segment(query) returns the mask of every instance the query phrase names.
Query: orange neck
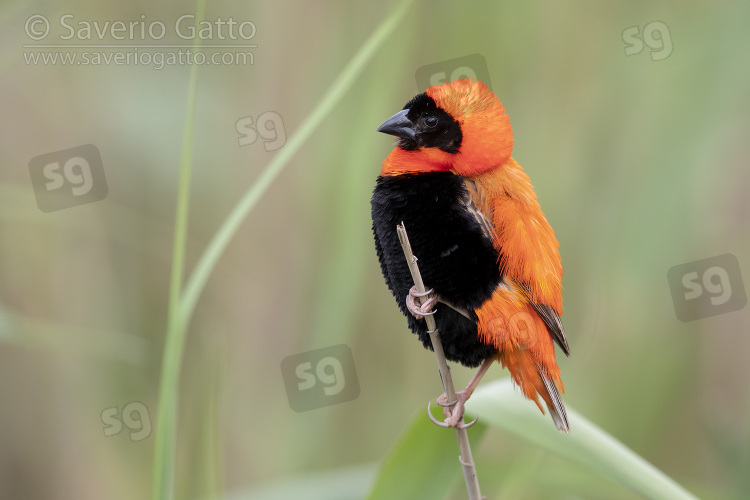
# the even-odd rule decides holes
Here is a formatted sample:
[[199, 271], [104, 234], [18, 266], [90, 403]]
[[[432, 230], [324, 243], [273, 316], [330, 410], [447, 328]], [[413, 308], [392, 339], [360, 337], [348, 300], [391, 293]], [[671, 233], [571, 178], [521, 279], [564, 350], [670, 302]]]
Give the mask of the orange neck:
[[390, 176], [395, 175], [445, 171], [450, 171], [454, 160], [454, 154], [443, 151], [437, 148], [428, 148], [417, 150], [407, 151], [400, 147], [396, 147], [388, 156], [384, 161], [381, 172], [381, 176]]

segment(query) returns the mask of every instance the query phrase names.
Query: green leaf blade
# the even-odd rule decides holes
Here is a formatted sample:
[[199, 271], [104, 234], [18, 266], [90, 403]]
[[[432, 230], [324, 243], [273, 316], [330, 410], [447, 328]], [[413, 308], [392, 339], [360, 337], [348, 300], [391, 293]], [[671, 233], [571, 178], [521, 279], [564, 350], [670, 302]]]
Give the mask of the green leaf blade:
[[512, 385], [510, 379], [504, 379], [484, 385], [477, 390], [467, 404], [467, 410], [480, 416], [480, 421], [490, 426], [503, 429], [562, 457], [590, 469], [596, 470], [605, 476], [618, 482], [647, 498], [658, 500], [696, 500], [696, 497], [622, 443], [571, 408], [567, 409], [571, 430], [570, 434], [564, 434], [557, 431], [548, 415], [542, 415], [534, 404], [524, 398]]

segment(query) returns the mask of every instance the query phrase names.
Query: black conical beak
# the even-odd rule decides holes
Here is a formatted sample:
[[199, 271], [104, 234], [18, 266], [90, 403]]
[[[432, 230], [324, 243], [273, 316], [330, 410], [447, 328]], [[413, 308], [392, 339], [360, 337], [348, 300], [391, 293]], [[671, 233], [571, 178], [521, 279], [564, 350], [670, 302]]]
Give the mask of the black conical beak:
[[383, 123], [376, 131], [403, 138], [414, 139], [416, 134], [414, 123], [407, 118], [408, 109], [404, 109], [394, 115]]

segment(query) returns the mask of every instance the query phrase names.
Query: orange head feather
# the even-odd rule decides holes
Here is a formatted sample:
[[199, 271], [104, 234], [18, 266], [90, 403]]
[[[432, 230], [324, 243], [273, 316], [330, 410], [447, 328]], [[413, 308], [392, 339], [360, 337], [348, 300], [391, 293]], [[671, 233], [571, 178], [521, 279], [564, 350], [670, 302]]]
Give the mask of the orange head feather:
[[513, 133], [508, 116], [499, 100], [485, 83], [467, 78], [427, 89], [426, 94], [434, 99], [438, 107], [442, 108], [459, 123], [463, 136], [461, 145], [454, 159], [452, 167], [455, 173], [464, 176], [475, 175], [504, 164], [511, 156], [513, 143]]

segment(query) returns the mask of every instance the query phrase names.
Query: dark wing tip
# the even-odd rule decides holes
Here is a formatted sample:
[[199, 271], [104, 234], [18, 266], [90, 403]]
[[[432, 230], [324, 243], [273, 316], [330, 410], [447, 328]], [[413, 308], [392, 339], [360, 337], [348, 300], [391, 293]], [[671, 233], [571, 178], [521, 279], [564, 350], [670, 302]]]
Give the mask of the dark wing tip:
[[566, 356], [570, 356], [570, 350], [561, 320], [558, 314], [551, 306], [543, 304], [538, 304], [531, 302], [531, 304], [534, 309], [539, 315], [547, 326], [553, 339], [560, 347]]
[[544, 370], [537, 368], [540, 376], [550, 397], [552, 405], [546, 403], [558, 431], [566, 433], [570, 433], [570, 428], [566, 410], [554, 381], [551, 380]]

